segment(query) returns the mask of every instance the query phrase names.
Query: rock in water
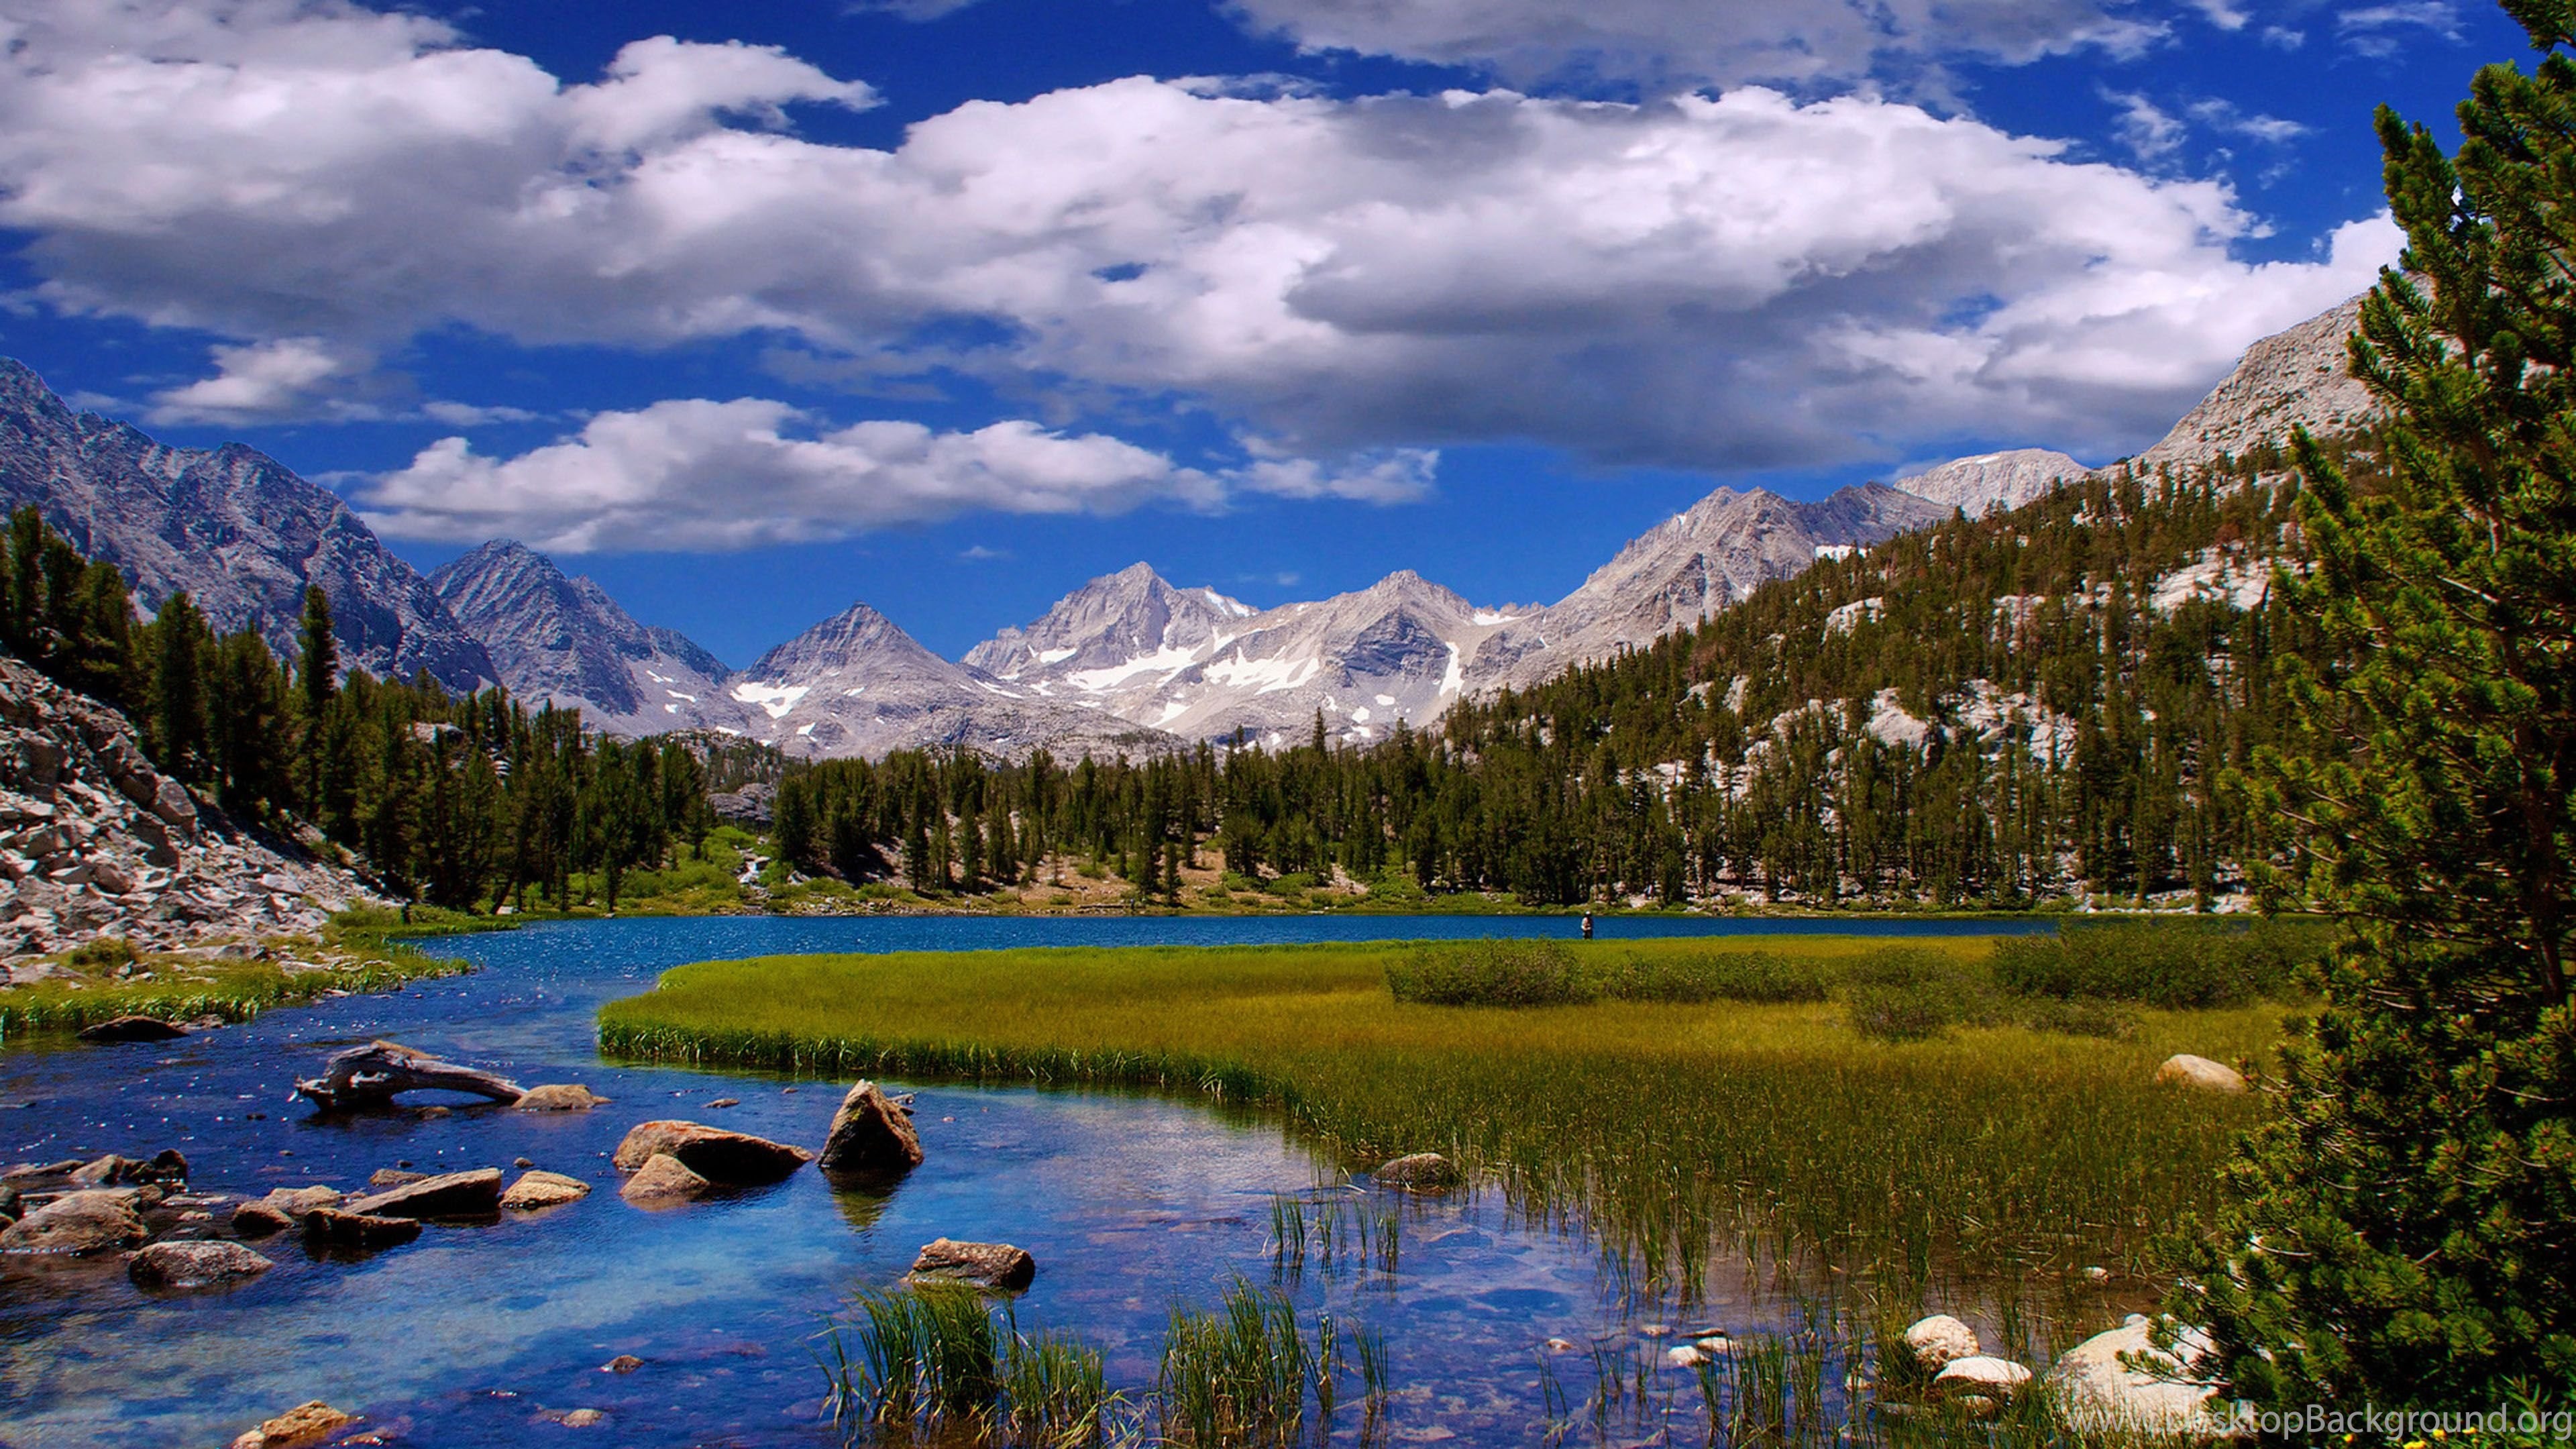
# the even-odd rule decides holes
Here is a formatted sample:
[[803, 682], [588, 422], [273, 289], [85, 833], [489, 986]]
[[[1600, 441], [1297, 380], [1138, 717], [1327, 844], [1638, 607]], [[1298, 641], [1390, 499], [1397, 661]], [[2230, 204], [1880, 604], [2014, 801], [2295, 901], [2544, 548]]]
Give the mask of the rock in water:
[[345, 1205], [347, 1212], [367, 1216], [418, 1218], [487, 1215], [499, 1210], [502, 1173], [496, 1167], [432, 1176], [351, 1201]]
[[127, 1247], [142, 1242], [148, 1232], [134, 1205], [134, 1194], [128, 1191], [90, 1190], [70, 1193], [30, 1213], [0, 1233], [0, 1252], [25, 1253], [87, 1254]]
[[141, 1015], [126, 1015], [95, 1023], [82, 1029], [76, 1034], [81, 1041], [93, 1043], [123, 1043], [168, 1041], [188, 1036], [186, 1028], [153, 1017]]
[[1950, 1360], [1934, 1377], [1932, 1392], [1936, 1397], [1949, 1398], [1973, 1395], [2004, 1403], [2016, 1398], [2032, 1379], [2032, 1372], [2021, 1364], [1991, 1356], [1972, 1355]]
[[1036, 1268], [1032, 1255], [1014, 1245], [960, 1242], [943, 1237], [921, 1248], [911, 1271], [913, 1277], [970, 1283], [980, 1287], [1012, 1292], [1024, 1291], [1033, 1281]]
[[157, 1242], [138, 1251], [128, 1260], [128, 1275], [139, 1287], [180, 1290], [220, 1286], [242, 1281], [265, 1272], [275, 1265], [271, 1260], [236, 1243], [217, 1241]]
[[1391, 1160], [1381, 1165], [1371, 1176], [1378, 1185], [1420, 1192], [1440, 1192], [1457, 1184], [1458, 1173], [1449, 1159], [1438, 1153], [1416, 1153]]
[[645, 1161], [621, 1189], [620, 1196], [633, 1205], [650, 1208], [676, 1206], [694, 1199], [711, 1189], [714, 1184], [668, 1153], [656, 1153]]
[[237, 1437], [230, 1449], [299, 1449], [322, 1442], [329, 1435], [356, 1422], [355, 1416], [336, 1410], [322, 1400], [314, 1400], [298, 1406]]
[[849, 1090], [834, 1116], [818, 1163], [824, 1171], [837, 1174], [899, 1174], [923, 1163], [924, 1153], [908, 1113], [871, 1081], [861, 1080]]
[[370, 1250], [406, 1244], [418, 1238], [422, 1230], [420, 1221], [413, 1218], [367, 1215], [326, 1207], [304, 1214], [301, 1219], [306, 1241], [325, 1247], [346, 1247]]
[[2249, 1088], [2246, 1079], [2234, 1069], [2211, 1059], [2190, 1054], [2176, 1054], [2161, 1064], [2155, 1075], [2155, 1083], [2226, 1093], [2243, 1093]]
[[578, 1084], [541, 1084], [526, 1091], [514, 1104], [519, 1110], [534, 1112], [585, 1111], [612, 1100], [592, 1093], [586, 1086]]
[[667, 1154], [711, 1183], [730, 1185], [757, 1185], [781, 1180], [814, 1158], [807, 1150], [746, 1134], [729, 1132], [695, 1123], [665, 1120], [642, 1123], [630, 1130], [612, 1157], [613, 1164], [622, 1171], [638, 1171], [656, 1154]]
[[500, 1197], [500, 1206], [506, 1209], [531, 1210], [572, 1202], [588, 1195], [591, 1189], [588, 1184], [565, 1175], [539, 1170], [523, 1173]]
[[1907, 1355], [1926, 1375], [1935, 1375], [1953, 1361], [1979, 1356], [1981, 1350], [1977, 1335], [1968, 1325], [1951, 1315], [1934, 1315], [1919, 1320], [1907, 1328], [1901, 1341]]
[[2121, 1327], [2087, 1339], [2060, 1358], [2043, 1381], [2066, 1428], [2088, 1435], [2170, 1435], [2204, 1439], [2229, 1436], [2237, 1429], [2209, 1399], [2216, 1386], [2201, 1377], [2197, 1363], [2209, 1344], [2203, 1330], [2182, 1328], [2171, 1353], [2153, 1346], [2151, 1320], [2132, 1314]]
[[300, 1188], [281, 1188], [273, 1190], [260, 1200], [244, 1203], [235, 1209], [231, 1221], [234, 1232], [244, 1238], [263, 1237], [294, 1227], [306, 1213], [339, 1206], [344, 1197], [338, 1190], [325, 1186], [313, 1185]]

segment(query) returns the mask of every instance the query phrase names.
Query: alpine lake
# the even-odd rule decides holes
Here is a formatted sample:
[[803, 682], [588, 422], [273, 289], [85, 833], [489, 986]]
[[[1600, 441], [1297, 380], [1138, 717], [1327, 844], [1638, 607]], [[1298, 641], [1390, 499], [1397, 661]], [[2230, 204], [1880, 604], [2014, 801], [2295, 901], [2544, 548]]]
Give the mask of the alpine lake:
[[[1369, 1198], [1371, 1186], [1261, 1114], [1174, 1095], [907, 1082], [928, 1161], [887, 1192], [839, 1190], [818, 1171], [658, 1212], [621, 1202], [609, 1154], [635, 1122], [676, 1117], [818, 1148], [847, 1082], [609, 1062], [596, 1049], [597, 1010], [683, 963], [782, 954], [1049, 946], [1224, 945], [1573, 933], [1565, 917], [646, 918], [550, 924], [426, 943], [478, 969], [385, 995], [334, 998], [168, 1043], [14, 1045], [0, 1056], [0, 1161], [38, 1162], [177, 1149], [190, 1161], [190, 1192], [235, 1201], [310, 1182], [357, 1189], [379, 1168], [437, 1172], [527, 1162], [592, 1184], [586, 1200], [485, 1222], [435, 1223], [413, 1244], [363, 1256], [308, 1251], [289, 1234], [259, 1245], [277, 1267], [229, 1291], [163, 1295], [135, 1288], [114, 1258], [0, 1262], [0, 1447], [213, 1445], [312, 1398], [362, 1414], [375, 1442], [452, 1446], [601, 1442], [627, 1446], [834, 1444], [818, 1335], [858, 1290], [893, 1286], [932, 1238], [1014, 1242], [1036, 1256], [1038, 1278], [1011, 1308], [1020, 1331], [1064, 1330], [1103, 1350], [1112, 1387], [1150, 1389], [1174, 1306], [1209, 1309], [1242, 1281], [1383, 1337], [1392, 1392], [1365, 1427], [1381, 1443], [1538, 1443], [1588, 1391], [1605, 1352], [1638, 1377], [1641, 1399], [1599, 1441], [1701, 1443], [1708, 1433], [1690, 1372], [1663, 1369], [1664, 1347], [1699, 1329], [1776, 1330], [1798, 1299], [1714, 1273], [1700, 1302], [1646, 1302], [1608, 1270], [1580, 1221], [1527, 1221], [1491, 1190], [1400, 1199], [1401, 1257], [1346, 1252], [1283, 1268], [1273, 1242], [1276, 1205]], [[582, 1082], [613, 1101], [590, 1112], [522, 1113], [466, 1097], [413, 1093], [395, 1110], [325, 1116], [289, 1093], [335, 1049], [379, 1038], [531, 1083]], [[1604, 937], [1749, 934], [1988, 935], [2048, 929], [2034, 920], [1797, 921], [1622, 917], [1602, 921]], [[1361, 1411], [1346, 1402], [1326, 1432], [1358, 1443]], [[1583, 1348], [1550, 1366], [1549, 1339]]]

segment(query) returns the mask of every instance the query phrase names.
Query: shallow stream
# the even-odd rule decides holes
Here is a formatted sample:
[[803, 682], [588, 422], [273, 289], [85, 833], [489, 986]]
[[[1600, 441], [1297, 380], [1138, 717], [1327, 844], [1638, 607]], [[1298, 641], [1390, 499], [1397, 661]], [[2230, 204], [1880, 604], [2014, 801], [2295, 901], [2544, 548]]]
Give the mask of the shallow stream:
[[[680, 1117], [818, 1148], [840, 1093], [833, 1083], [602, 1064], [594, 1047], [596, 1009], [685, 961], [781, 953], [1053, 945], [1216, 944], [1567, 932], [1562, 918], [1280, 918], [1066, 918], [648, 919], [562, 924], [429, 943], [482, 969], [390, 995], [333, 999], [171, 1044], [12, 1050], [0, 1058], [0, 1162], [184, 1152], [194, 1192], [246, 1197], [313, 1181], [355, 1189], [380, 1167], [432, 1172], [530, 1162], [594, 1184], [586, 1200], [486, 1226], [433, 1224], [417, 1243], [355, 1260], [311, 1258], [289, 1237], [260, 1244], [278, 1267], [233, 1290], [161, 1297], [132, 1287], [116, 1262], [0, 1262], [0, 1449], [211, 1445], [309, 1398], [357, 1411], [403, 1444], [825, 1445], [815, 1333], [855, 1287], [891, 1285], [931, 1238], [1013, 1241], [1034, 1253], [1041, 1272], [1017, 1308], [1021, 1328], [1066, 1327], [1106, 1351], [1113, 1386], [1149, 1387], [1172, 1305], [1211, 1308], [1238, 1275], [1385, 1333], [1397, 1392], [1379, 1427], [1390, 1442], [1522, 1445], [1541, 1437], [1543, 1343], [1551, 1337], [1661, 1353], [1600, 1279], [1582, 1236], [1517, 1224], [1493, 1195], [1409, 1203], [1395, 1273], [1309, 1258], [1303, 1275], [1276, 1279], [1270, 1249], [1274, 1194], [1342, 1192], [1333, 1170], [1268, 1123], [1154, 1095], [919, 1085], [916, 1118], [929, 1159], [887, 1196], [836, 1190], [817, 1173], [659, 1213], [621, 1202], [607, 1155], [636, 1121]], [[456, 1099], [449, 1112], [320, 1117], [288, 1095], [334, 1048], [379, 1037], [534, 1083], [579, 1081], [615, 1100], [589, 1113], [524, 1114]], [[2033, 929], [2033, 922], [1620, 920], [1603, 921], [1604, 936], [1798, 931], [1958, 934]], [[1722, 1295], [1671, 1326], [1756, 1328], [1767, 1307], [1726, 1300]], [[1590, 1390], [1592, 1359], [1576, 1353], [1555, 1364], [1577, 1406]], [[1678, 1422], [1697, 1409], [1689, 1374], [1665, 1373]], [[577, 1408], [607, 1416], [590, 1429], [560, 1423]], [[1336, 1422], [1356, 1434], [1355, 1384]], [[619, 1354], [645, 1361], [631, 1374], [602, 1371]]]

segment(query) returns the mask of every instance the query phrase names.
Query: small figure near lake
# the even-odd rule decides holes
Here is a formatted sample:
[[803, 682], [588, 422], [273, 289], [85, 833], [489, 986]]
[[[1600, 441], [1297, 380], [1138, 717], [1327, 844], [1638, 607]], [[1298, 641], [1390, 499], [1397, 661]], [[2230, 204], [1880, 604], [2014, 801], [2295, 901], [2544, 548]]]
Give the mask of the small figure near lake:
[[1594, 930], [1594, 924], [1592, 914], [1587, 910], [1582, 917], [1580, 927], [1582, 940], [1589, 941], [1593, 938]]

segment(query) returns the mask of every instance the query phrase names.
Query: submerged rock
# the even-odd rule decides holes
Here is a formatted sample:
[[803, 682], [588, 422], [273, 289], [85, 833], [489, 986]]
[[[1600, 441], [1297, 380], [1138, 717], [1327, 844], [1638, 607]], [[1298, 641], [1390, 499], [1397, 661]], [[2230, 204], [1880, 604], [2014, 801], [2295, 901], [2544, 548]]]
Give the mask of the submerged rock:
[[0, 1253], [89, 1254], [132, 1246], [143, 1241], [148, 1232], [135, 1207], [135, 1193], [117, 1190], [89, 1190], [70, 1193], [32, 1211], [0, 1233]]
[[274, 1189], [261, 1199], [243, 1203], [235, 1209], [230, 1222], [234, 1232], [244, 1238], [264, 1237], [296, 1226], [305, 1214], [320, 1209], [338, 1207], [344, 1196], [336, 1189], [320, 1185], [304, 1187]]
[[1371, 1176], [1378, 1185], [1420, 1192], [1443, 1191], [1458, 1184], [1459, 1174], [1449, 1159], [1439, 1153], [1417, 1153], [1395, 1158], [1381, 1165]]
[[961, 1282], [1012, 1293], [1024, 1290], [1033, 1282], [1036, 1266], [1032, 1255], [1014, 1245], [961, 1242], [942, 1237], [922, 1247], [910, 1272], [914, 1278]]
[[696, 1198], [712, 1188], [714, 1184], [668, 1153], [656, 1153], [647, 1159], [621, 1188], [620, 1196], [631, 1204], [651, 1208], [676, 1206]]
[[590, 1185], [567, 1175], [532, 1169], [524, 1173], [501, 1194], [498, 1204], [504, 1209], [531, 1210], [577, 1201], [591, 1193]]
[[518, 1110], [534, 1112], [585, 1111], [612, 1100], [592, 1093], [586, 1086], [578, 1084], [541, 1084], [527, 1090], [514, 1104]]
[[861, 1080], [851, 1088], [836, 1111], [819, 1159], [822, 1170], [836, 1174], [899, 1174], [923, 1163], [925, 1155], [907, 1111], [871, 1081]]
[[237, 1243], [218, 1241], [157, 1242], [140, 1250], [128, 1260], [128, 1275], [139, 1287], [181, 1290], [228, 1285], [254, 1277], [274, 1267], [272, 1260]]
[[368, 1215], [335, 1208], [323, 1208], [304, 1214], [301, 1219], [305, 1239], [318, 1246], [355, 1248], [372, 1250], [406, 1244], [418, 1238], [423, 1229], [416, 1218]]
[[668, 1155], [709, 1182], [727, 1185], [757, 1185], [781, 1180], [815, 1158], [808, 1150], [742, 1133], [729, 1132], [690, 1122], [665, 1120], [642, 1123], [630, 1130], [612, 1157], [613, 1164], [622, 1171], [638, 1171], [657, 1155]]
[[130, 1184], [157, 1183], [185, 1183], [189, 1168], [186, 1158], [175, 1149], [165, 1149], [146, 1162], [110, 1154], [82, 1165], [68, 1174], [69, 1183], [79, 1187], [103, 1187]]
[[2246, 1079], [2234, 1069], [2211, 1059], [2190, 1054], [2175, 1054], [2160, 1065], [2154, 1079], [2157, 1084], [2228, 1093], [2243, 1093], [2249, 1088]]
[[502, 1173], [495, 1167], [430, 1176], [346, 1203], [347, 1212], [365, 1216], [416, 1218], [489, 1215], [499, 1209]]
[[1950, 1363], [1979, 1355], [1982, 1349], [1973, 1329], [1957, 1318], [1944, 1314], [1920, 1319], [1905, 1330], [1901, 1340], [1903, 1351], [1916, 1367], [1928, 1375], [1935, 1375]]
[[79, 1040], [96, 1044], [107, 1044], [168, 1041], [184, 1037], [189, 1034], [186, 1028], [163, 1020], [143, 1015], [124, 1015], [83, 1027], [77, 1034]]
[[257, 1428], [245, 1432], [233, 1441], [231, 1449], [301, 1449], [321, 1442], [330, 1435], [356, 1422], [356, 1416], [337, 1410], [321, 1400], [312, 1400], [266, 1421]]

